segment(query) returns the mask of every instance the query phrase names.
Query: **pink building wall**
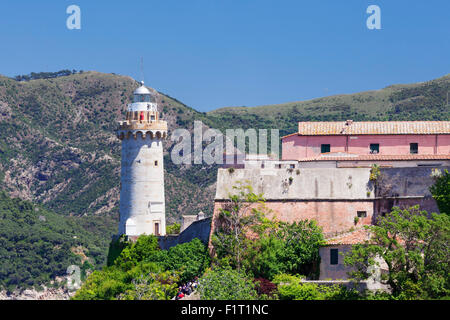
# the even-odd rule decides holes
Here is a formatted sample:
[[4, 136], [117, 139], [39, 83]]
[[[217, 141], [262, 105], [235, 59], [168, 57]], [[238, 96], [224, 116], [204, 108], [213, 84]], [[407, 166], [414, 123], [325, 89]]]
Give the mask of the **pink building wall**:
[[410, 143], [418, 143], [418, 154], [450, 154], [450, 135], [431, 135], [360, 135], [348, 136], [344, 135], [328, 136], [305, 136], [293, 135], [283, 138], [282, 143], [282, 160], [294, 160], [321, 155], [321, 144], [330, 144], [330, 152], [346, 152], [361, 155], [365, 155], [370, 154], [370, 144], [379, 144], [379, 154], [384, 155], [406, 155], [410, 154]]
[[[275, 218], [280, 221], [291, 223], [302, 220], [315, 220], [319, 226], [323, 227], [323, 233], [327, 236], [335, 235], [338, 233], [345, 232], [352, 228], [359, 227], [363, 225], [368, 225], [372, 224], [374, 205], [373, 200], [349, 201], [334, 201], [323, 200], [319, 201], [268, 201], [264, 203], [266, 218]], [[215, 202], [211, 228], [213, 231], [221, 209], [226, 205], [222, 202]], [[358, 211], [366, 211], [366, 217], [360, 217], [355, 225], [355, 221]], [[258, 208], [261, 204], [251, 204], [250, 208]]]

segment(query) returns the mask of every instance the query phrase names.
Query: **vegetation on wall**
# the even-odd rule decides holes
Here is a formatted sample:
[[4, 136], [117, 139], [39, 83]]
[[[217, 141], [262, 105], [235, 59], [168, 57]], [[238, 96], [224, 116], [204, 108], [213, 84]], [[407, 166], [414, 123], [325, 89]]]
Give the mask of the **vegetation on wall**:
[[181, 233], [180, 232], [181, 224], [179, 223], [175, 223], [166, 226], [166, 234], [172, 235]]
[[448, 170], [444, 170], [444, 172], [439, 170], [435, 175], [435, 183], [431, 186], [430, 190], [433, 197], [436, 201], [440, 212], [445, 214], [450, 215], [450, 174]]

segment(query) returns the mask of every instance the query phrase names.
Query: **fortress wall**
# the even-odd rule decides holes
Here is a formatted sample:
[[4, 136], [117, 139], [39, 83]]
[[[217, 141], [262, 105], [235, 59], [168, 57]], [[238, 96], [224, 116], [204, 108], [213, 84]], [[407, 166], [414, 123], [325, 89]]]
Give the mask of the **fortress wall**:
[[236, 192], [232, 187], [238, 185], [240, 181], [245, 185], [251, 185], [254, 193], [261, 193], [266, 201], [265, 205], [267, 209], [269, 218], [275, 217], [282, 221], [290, 223], [301, 220], [316, 220], [323, 229], [324, 234], [332, 236], [337, 233], [344, 232], [355, 226], [354, 221], [358, 211], [366, 211], [366, 218], [359, 218], [357, 226], [364, 224], [371, 224], [373, 218], [374, 198], [373, 185], [369, 182], [370, 168], [303, 168], [290, 170], [286, 169], [237, 169], [231, 173], [225, 169], [219, 169], [218, 173], [216, 197], [213, 220], [213, 224], [229, 195]]
[[[381, 177], [377, 188], [376, 195], [382, 199], [376, 200], [375, 211], [375, 217], [391, 211], [392, 207], [396, 206], [402, 209], [411, 207], [418, 204], [421, 210], [425, 210], [430, 213], [433, 212], [440, 213], [436, 202], [432, 197], [431, 193], [429, 189], [434, 183], [434, 179], [430, 176], [434, 167], [413, 167], [409, 168], [380, 168]], [[450, 171], [450, 167], [438, 167], [442, 172], [446, 169]]]
[[[276, 217], [280, 220], [291, 223], [295, 221], [314, 218], [323, 229], [326, 236], [347, 231], [351, 228], [374, 223], [378, 215], [386, 212], [390, 212], [393, 206], [405, 208], [419, 204], [422, 210], [430, 212], [439, 212], [435, 201], [431, 196], [429, 188], [434, 182], [431, 176], [432, 167], [406, 167], [402, 168], [381, 168], [380, 185], [377, 190], [377, 198], [375, 198], [375, 188], [369, 180], [370, 168], [300, 168], [299, 174], [296, 173], [297, 169], [235, 169], [233, 173], [225, 169], [219, 169], [213, 219], [211, 230], [214, 230], [214, 222], [230, 195], [237, 192], [231, 188], [241, 182], [245, 185], [250, 185], [255, 193], [262, 193], [265, 200], [265, 206], [269, 212], [268, 217]], [[366, 218], [360, 218], [355, 226], [355, 219], [358, 211], [366, 211]], [[442, 166], [441, 170], [450, 169]], [[291, 176], [293, 181], [288, 181]]]
[[372, 191], [369, 197], [366, 192], [373, 189], [373, 185], [369, 182], [370, 168], [311, 168], [287, 169], [258, 169], [236, 169], [232, 173], [225, 169], [219, 169], [217, 179], [216, 200], [227, 199], [230, 194], [237, 194], [232, 186], [237, 186], [239, 182], [252, 186], [254, 192], [258, 194], [261, 193], [265, 199], [270, 200], [317, 199], [348, 200], [362, 200], [373, 199], [374, 195]]
[[[434, 179], [430, 176], [434, 167], [411, 167], [407, 168], [380, 168], [381, 177], [380, 184], [377, 190], [377, 195], [385, 197], [403, 197], [407, 196], [409, 197], [413, 196], [420, 197], [432, 197], [429, 189], [434, 183]], [[450, 167], [436, 167], [443, 172], [446, 169], [450, 171]]]
[[[351, 228], [363, 225], [368, 225], [372, 223], [374, 205], [373, 200], [359, 201], [325, 201], [266, 201], [265, 206], [266, 217], [271, 218], [275, 218], [281, 221], [290, 223], [306, 219], [311, 220], [315, 220], [323, 229], [325, 236], [333, 236], [339, 233], [347, 231]], [[214, 219], [217, 219], [221, 209], [225, 206], [226, 202], [222, 202], [216, 201], [214, 208]], [[367, 215], [365, 218], [360, 218], [356, 225], [354, 221], [358, 211], [365, 211]], [[254, 203], [250, 208], [255, 208], [260, 205]]]
[[208, 243], [210, 234], [211, 226], [211, 217], [196, 221], [195, 221], [188, 227], [178, 235], [172, 235], [162, 236], [158, 237], [159, 243], [161, 249], [166, 250], [175, 245], [189, 242], [195, 238], [197, 238], [206, 244]]

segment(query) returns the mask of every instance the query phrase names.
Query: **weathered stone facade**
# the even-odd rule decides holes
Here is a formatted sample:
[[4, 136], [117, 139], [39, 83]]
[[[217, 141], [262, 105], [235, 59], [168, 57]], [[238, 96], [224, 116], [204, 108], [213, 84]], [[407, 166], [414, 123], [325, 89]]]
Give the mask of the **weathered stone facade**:
[[[401, 168], [380, 168], [380, 175], [377, 182], [370, 181], [370, 168], [300, 168], [236, 169], [232, 172], [226, 169], [219, 169], [214, 210], [215, 218], [228, 200], [230, 194], [237, 192], [231, 188], [240, 183], [251, 186], [255, 192], [264, 195], [267, 217], [275, 217], [281, 221], [292, 222], [306, 219], [315, 220], [321, 226], [326, 237], [330, 237], [364, 225], [370, 225], [376, 222], [377, 217], [391, 211], [393, 206], [407, 208], [418, 204], [424, 210], [431, 212], [439, 212], [435, 201], [431, 196], [429, 189], [433, 182], [431, 175], [432, 167], [403, 167]], [[450, 167], [440, 167], [440, 170], [450, 170]]]

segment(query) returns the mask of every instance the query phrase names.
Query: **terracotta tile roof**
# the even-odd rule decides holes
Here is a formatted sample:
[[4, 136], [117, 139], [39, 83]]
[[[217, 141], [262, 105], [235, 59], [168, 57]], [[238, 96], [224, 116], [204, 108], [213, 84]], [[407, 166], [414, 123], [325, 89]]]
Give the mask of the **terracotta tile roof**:
[[[354, 122], [350, 120], [345, 121], [335, 122], [299, 122], [297, 135], [351, 135], [394, 134], [450, 134], [450, 121], [392, 121], [374, 122], [370, 121], [364, 122]], [[290, 136], [290, 135], [283, 137], [284, 138]]]
[[317, 156], [299, 159], [297, 160], [301, 162], [318, 161], [400, 161], [423, 160], [450, 160], [450, 154], [418, 154], [396, 155], [372, 154], [363, 155], [351, 154], [339, 153], [341, 154], [325, 153]]
[[370, 240], [371, 236], [371, 232], [368, 230], [364, 228], [360, 228], [353, 231], [342, 234], [338, 236], [326, 239], [325, 240], [325, 246], [338, 245], [352, 245], [356, 244], [363, 243], [367, 240]]

